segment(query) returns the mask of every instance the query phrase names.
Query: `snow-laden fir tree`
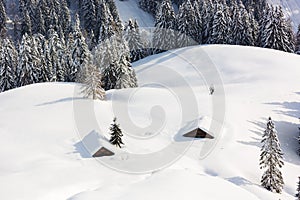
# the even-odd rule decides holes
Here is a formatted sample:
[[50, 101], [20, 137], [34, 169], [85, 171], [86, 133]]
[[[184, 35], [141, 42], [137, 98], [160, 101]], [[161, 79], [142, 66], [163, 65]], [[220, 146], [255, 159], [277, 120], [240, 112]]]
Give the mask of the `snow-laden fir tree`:
[[121, 145], [125, 145], [124, 144], [122, 140], [122, 135], [123, 137], [122, 131], [119, 124], [117, 124], [117, 119], [115, 118], [114, 117], [113, 124], [111, 124], [110, 131], [111, 136], [110, 140], [109, 140], [111, 144], [116, 146], [117, 147], [121, 148]]
[[175, 26], [176, 20], [174, 10], [172, 4], [170, 0], [163, 0], [159, 7], [159, 9], [156, 15], [155, 26], [152, 45], [153, 43], [153, 48], [158, 49], [155, 51], [159, 52], [174, 49], [176, 46], [176, 42]]
[[48, 32], [49, 38], [48, 43], [48, 47], [51, 63], [52, 68], [52, 72], [53, 76], [51, 81], [61, 82], [65, 81], [65, 67], [64, 63], [65, 61], [64, 56], [65, 52], [64, 41], [60, 38], [59, 37], [57, 33], [54, 29], [50, 29]]
[[83, 0], [82, 4], [81, 5], [81, 10], [83, 21], [83, 25], [84, 29], [88, 32], [90, 32], [95, 29], [94, 28], [96, 21], [96, 12], [95, 7], [94, 0]]
[[76, 19], [73, 28], [72, 36], [72, 40], [71, 41], [69, 37], [69, 45], [71, 57], [71, 65], [73, 65], [69, 67], [73, 70], [70, 74], [73, 74], [74, 76], [70, 78], [72, 82], [76, 81], [77, 82], [81, 82], [83, 81], [80, 76], [81, 72], [84, 68], [91, 60], [91, 54], [86, 43], [85, 38], [84, 38], [80, 29], [80, 24], [79, 20], [78, 15], [76, 15]]
[[3, 35], [6, 31], [6, 23], [7, 17], [5, 7], [5, 3], [4, 1], [0, 1], [0, 34]]
[[118, 11], [114, 0], [106, 0], [106, 3], [109, 10], [113, 18], [113, 24], [114, 30], [117, 34], [121, 34], [121, 33], [123, 30], [123, 25], [120, 18], [119, 13]]
[[36, 46], [38, 54], [39, 59], [40, 57], [39, 73], [38, 78], [39, 76], [39, 81], [37, 82], [47, 82], [51, 81], [53, 77], [52, 70], [52, 61], [50, 55], [50, 53], [48, 47], [48, 42], [43, 35], [39, 34], [35, 34], [33, 38], [35, 41]]
[[297, 196], [297, 200], [300, 200], [300, 176], [299, 178], [298, 176], [299, 180], [297, 187], [297, 192], [295, 196], [296, 198]]
[[296, 36], [296, 42], [295, 53], [296, 53], [300, 55], [300, 26], [299, 24], [298, 29]]
[[267, 127], [264, 133], [262, 141], [262, 146], [260, 158], [260, 166], [261, 170], [266, 168], [266, 170], [263, 175], [261, 181], [261, 185], [268, 190], [274, 192], [281, 193], [284, 183], [281, 171], [280, 170], [284, 164], [283, 159], [283, 155], [278, 138], [274, 123], [270, 117], [267, 124]]
[[245, 8], [241, 1], [238, 6], [236, 3], [233, 6], [232, 25], [231, 40], [232, 40], [231, 44], [240, 45], [253, 46], [255, 41], [253, 37], [253, 31], [250, 22], [250, 17], [248, 12]]
[[40, 70], [39, 72], [40, 59], [37, 52], [36, 43], [33, 39], [31, 35], [30, 37], [27, 33], [25, 33], [22, 38], [21, 45], [20, 43], [19, 49], [19, 53], [17, 71], [18, 86], [23, 86], [39, 82], [39, 78]]
[[[113, 24], [113, 16], [112, 16], [108, 7], [106, 3], [105, 4], [104, 2], [100, 4], [99, 7], [98, 11], [101, 18], [100, 24], [98, 32], [98, 43], [100, 43], [108, 39], [114, 35], [115, 34], [116, 34], [115, 28]], [[97, 35], [96, 36], [97, 38]]]
[[290, 37], [290, 33], [289, 26], [287, 20], [285, 20], [283, 12], [281, 8], [282, 7], [275, 7], [271, 6], [271, 7], [268, 11], [268, 17], [265, 17], [261, 27], [261, 35], [260, 40], [261, 47], [265, 48], [269, 48], [283, 51], [288, 52], [292, 52], [294, 51], [293, 46], [293, 44]]
[[3, 38], [5, 39], [1, 39], [0, 44], [0, 92], [15, 88], [17, 86], [16, 82], [16, 78], [15, 76], [16, 72], [17, 58], [18, 57], [17, 52], [11, 40], [7, 38]]
[[199, 12], [198, 6], [195, 8], [192, 4], [190, 0], [187, 0], [180, 6], [178, 15], [177, 16], [177, 30], [179, 35], [177, 40], [178, 47], [184, 47], [194, 45], [201, 43], [199, 37], [202, 33], [201, 28], [202, 30], [201, 20]]
[[200, 5], [200, 14], [202, 17], [202, 43], [207, 44], [209, 41], [210, 35], [211, 37], [212, 26], [214, 15], [214, 8], [212, 3], [211, 0], [205, 0], [201, 1], [199, 5]]
[[212, 31], [211, 35], [209, 39], [209, 43], [212, 44], [226, 44], [229, 42], [228, 31], [229, 31], [228, 18], [225, 16], [229, 16], [226, 13], [226, 9], [223, 8], [223, 5], [217, 3], [216, 7], [216, 11], [215, 13], [213, 22], [211, 30]]
[[29, 13], [26, 9], [23, 14], [20, 16], [22, 16], [21, 21], [21, 33], [23, 36], [26, 32], [29, 35], [33, 34], [32, 33], [32, 25]]
[[105, 90], [116, 89], [128, 88], [137, 87], [137, 81], [135, 73], [130, 63], [130, 53], [128, 48], [127, 43], [123, 37], [112, 36], [107, 40], [104, 41], [98, 45], [95, 51], [95, 64], [100, 67], [103, 76], [102, 80]]
[[90, 63], [87, 67], [87, 72], [86, 74], [85, 72], [83, 92], [86, 98], [92, 97], [92, 99], [97, 100], [95, 99], [104, 100], [105, 98], [105, 91], [102, 86], [102, 76], [99, 69], [95, 66], [91, 64]]
[[140, 33], [138, 24], [136, 20], [129, 19], [129, 20], [126, 26], [125, 27], [125, 38], [128, 44], [129, 49], [131, 54], [131, 61], [134, 62], [141, 59], [145, 57], [145, 52]]

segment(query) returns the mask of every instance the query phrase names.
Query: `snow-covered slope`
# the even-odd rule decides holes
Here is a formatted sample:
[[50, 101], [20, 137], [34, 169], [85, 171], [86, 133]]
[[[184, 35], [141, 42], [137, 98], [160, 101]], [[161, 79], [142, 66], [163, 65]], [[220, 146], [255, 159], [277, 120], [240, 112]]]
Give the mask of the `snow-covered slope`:
[[[300, 87], [299, 83], [300, 56], [272, 50], [248, 47], [211, 45], [213, 46], [191, 47], [149, 57], [134, 64], [138, 76], [140, 88], [114, 91], [109, 91], [105, 102], [96, 101], [93, 106], [98, 127], [90, 126], [92, 118], [79, 118], [77, 105], [86, 106], [92, 102], [84, 99], [77, 90], [81, 86], [74, 84], [46, 83], [27, 86], [0, 94], [0, 195], [1, 199], [47, 200], [116, 199], [128, 200], [149, 199], [205, 199], [209, 200], [222, 198], [231, 199], [271, 200], [276, 199], [292, 200], [296, 189], [296, 184], [300, 169], [300, 158], [296, 154], [297, 143], [295, 139], [298, 133], [298, 121], [300, 106]], [[207, 58], [204, 53], [212, 60], [222, 79], [225, 92], [226, 117], [224, 124], [226, 129], [210, 155], [204, 159], [199, 160], [199, 153], [208, 140], [196, 140], [180, 159], [163, 170], [144, 174], [129, 174], [116, 171], [104, 166], [87, 152], [81, 140], [91, 133], [96, 131], [101, 137], [109, 138], [108, 129], [114, 115], [118, 116], [122, 130], [130, 130], [122, 117], [123, 113], [119, 111], [120, 105], [129, 105], [127, 122], [132, 121], [139, 126], [146, 127], [151, 123], [166, 121], [159, 134], [142, 139], [125, 134], [123, 140], [126, 146], [120, 151], [146, 155], [160, 150], [171, 143], [184, 143], [189, 141], [177, 135], [181, 124], [205, 116], [213, 119], [213, 98], [221, 94], [217, 87], [214, 95], [210, 97], [207, 87], [215, 82], [205, 82], [205, 78], [195, 72], [195, 66]], [[260, 141], [266, 120], [270, 115], [274, 119], [285, 156], [285, 164], [283, 171], [285, 186], [283, 194], [272, 194], [259, 186], [262, 171], [258, 166], [260, 150]], [[194, 93], [197, 104], [186, 107], [189, 113], [183, 116], [182, 103], [186, 100], [177, 97], [181, 91], [190, 91]], [[107, 157], [100, 161], [118, 161], [119, 166], [125, 165], [132, 157]], [[86, 125], [88, 131], [82, 132], [78, 124]], [[152, 128], [145, 128], [145, 133], [149, 133]], [[193, 110], [197, 110], [198, 116], [194, 115]], [[181, 83], [180, 78], [186, 81]], [[142, 166], [144, 163], [135, 163]], [[164, 114], [159, 111], [158, 106]], [[167, 75], [165, 70], [169, 70]]]
[[148, 13], [139, 8], [138, 4], [139, 0], [116, 0], [115, 2], [122, 20], [124, 21], [122, 22], [127, 22], [130, 18], [132, 19], [136, 19], [140, 27], [154, 27], [154, 20], [152, 16]]

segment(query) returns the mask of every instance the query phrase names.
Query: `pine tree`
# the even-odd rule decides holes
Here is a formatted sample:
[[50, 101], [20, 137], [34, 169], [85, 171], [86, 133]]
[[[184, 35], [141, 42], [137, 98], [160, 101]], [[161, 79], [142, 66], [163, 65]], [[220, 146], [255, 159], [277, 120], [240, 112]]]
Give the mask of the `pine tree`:
[[200, 4], [200, 14], [202, 17], [202, 43], [205, 44], [209, 43], [209, 39], [211, 36], [213, 22], [214, 16], [214, 8], [212, 3], [211, 0], [202, 0]]
[[144, 45], [143, 45], [139, 29], [139, 27], [136, 20], [129, 19], [128, 23], [125, 28], [125, 38], [128, 44], [128, 46], [130, 50], [131, 55], [130, 57], [132, 62], [134, 62], [141, 59], [145, 57]]
[[229, 28], [228, 23], [227, 19], [226, 21], [226, 16], [222, 5], [221, 4], [217, 4], [216, 7], [216, 12], [214, 16], [213, 24], [211, 29], [212, 31], [211, 35], [209, 39], [209, 43], [212, 44], [226, 44], [229, 42], [228, 33]]
[[113, 36], [116, 32], [113, 30], [115, 30], [113, 24], [113, 18], [106, 4], [107, 3], [103, 3], [99, 5], [99, 10], [98, 10], [100, 17], [101, 15], [101, 20], [98, 32], [98, 43], [100, 43], [108, 39]]
[[52, 72], [53, 76], [51, 81], [63, 82], [65, 79], [65, 73], [64, 58], [65, 50], [64, 45], [64, 41], [61, 40], [55, 30], [51, 29], [50, 28], [48, 35], [49, 35], [48, 46], [49, 54], [51, 62], [52, 68]]
[[92, 65], [88, 65], [87, 68], [87, 73], [85, 73], [84, 82], [85, 85], [84, 86], [83, 92], [87, 98], [92, 97], [95, 101], [96, 99], [103, 100], [105, 99], [105, 91], [102, 87], [102, 76], [99, 70], [96, 66]]
[[297, 196], [297, 200], [300, 200], [300, 176], [299, 178], [298, 187], [297, 188], [297, 192], [295, 196], [296, 198]]
[[106, 3], [109, 10], [113, 18], [113, 22], [114, 32], [118, 33], [116, 34], [121, 34], [121, 33], [123, 30], [123, 25], [120, 18], [119, 13], [118, 11], [114, 0], [106, 0]]
[[268, 11], [268, 17], [265, 17], [263, 23], [262, 21], [261, 34], [260, 41], [261, 47], [274, 49], [283, 51], [288, 52], [294, 52], [293, 45], [292, 41], [290, 41], [291, 39], [290, 32], [288, 27], [288, 23], [285, 19], [282, 11], [280, 7], [275, 7], [274, 9], [273, 5]]
[[32, 33], [32, 26], [30, 16], [28, 11], [26, 9], [25, 12], [23, 14], [23, 18], [21, 20], [21, 33], [23, 36], [26, 32], [29, 35], [33, 34]]
[[0, 1], [0, 34], [3, 35], [6, 31], [6, 23], [7, 17], [5, 8], [5, 4], [4, 1]]
[[111, 144], [116, 146], [120, 148], [121, 148], [121, 145], [125, 145], [124, 144], [122, 140], [122, 135], [123, 137], [122, 131], [119, 124], [117, 124], [116, 120], [118, 119], [114, 118], [113, 123], [113, 125], [112, 123], [110, 129], [111, 135], [110, 142]]
[[31, 36], [30, 36], [25, 33], [25, 35], [23, 35], [21, 43], [19, 49], [19, 55], [17, 71], [18, 85], [19, 87], [39, 82], [39, 72], [40, 74], [38, 67], [40, 62], [37, 54], [35, 50], [37, 48], [33, 46], [35, 45], [35, 43]]
[[69, 42], [71, 58], [72, 58], [71, 65], [71, 69], [74, 70], [70, 73], [74, 75], [75, 76], [71, 77], [70, 77], [72, 82], [76, 81], [77, 82], [81, 82], [83, 81], [80, 76], [81, 72], [85, 67], [91, 60], [91, 54], [86, 43], [85, 38], [84, 38], [80, 29], [80, 24], [79, 19], [77, 14], [73, 29], [72, 38], [72, 43], [71, 45], [69, 40]]
[[17, 86], [15, 74], [16, 74], [17, 56], [17, 52], [11, 40], [7, 38], [1, 40], [0, 45], [1, 43], [0, 50], [0, 92], [4, 92], [4, 91], [15, 88]]
[[175, 24], [176, 20], [174, 10], [172, 6], [172, 4], [170, 0], [163, 0], [159, 8], [159, 10], [156, 16], [155, 28], [153, 38], [153, 48], [158, 49], [155, 51], [159, 52], [174, 49], [176, 46], [175, 31], [174, 33], [175, 28]]
[[264, 133], [262, 142], [263, 144], [261, 151], [260, 160], [260, 168], [267, 168], [262, 177], [261, 183], [263, 187], [270, 191], [274, 192], [281, 193], [284, 183], [281, 171], [278, 169], [280, 168], [284, 165], [283, 158], [283, 154], [281, 150], [280, 145], [277, 134], [277, 131], [275, 130], [275, 126], [271, 118], [269, 118], [269, 120], [267, 124], [267, 128]]
[[52, 62], [48, 46], [48, 42], [43, 35], [39, 34], [35, 34], [33, 38], [34, 39], [36, 44], [37, 44], [37, 48], [38, 56], [40, 59], [39, 72], [38, 76], [39, 78], [38, 82], [49, 82], [54, 79], [53, 78], [52, 69], [53, 69], [52, 64]]
[[94, 0], [84, 0], [82, 3], [81, 13], [82, 13], [83, 22], [83, 26], [86, 31], [90, 33], [94, 28], [96, 21], [96, 12], [95, 7]]
[[298, 29], [296, 36], [296, 43], [295, 52], [300, 55], [300, 26], [299, 24]]
[[198, 10], [196, 10], [190, 1], [191, 0], [187, 0], [180, 6], [178, 15], [177, 20], [177, 29], [179, 33], [178, 42], [177, 42], [179, 47], [184, 47], [194, 45], [201, 42], [200, 40], [199, 42], [199, 37], [202, 29], [200, 19], [197, 19], [200, 15]]

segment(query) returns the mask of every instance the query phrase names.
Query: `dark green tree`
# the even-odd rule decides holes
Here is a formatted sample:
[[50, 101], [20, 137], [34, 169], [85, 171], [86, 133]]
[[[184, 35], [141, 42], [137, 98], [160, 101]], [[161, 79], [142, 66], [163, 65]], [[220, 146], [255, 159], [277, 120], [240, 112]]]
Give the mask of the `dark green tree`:
[[125, 145], [124, 144], [122, 140], [122, 135], [123, 137], [122, 131], [119, 124], [117, 124], [116, 120], [118, 119], [114, 118], [113, 123], [113, 125], [112, 123], [110, 128], [111, 134], [110, 132], [111, 136], [110, 140], [109, 140], [111, 144], [116, 146], [120, 148], [121, 148], [121, 145]]

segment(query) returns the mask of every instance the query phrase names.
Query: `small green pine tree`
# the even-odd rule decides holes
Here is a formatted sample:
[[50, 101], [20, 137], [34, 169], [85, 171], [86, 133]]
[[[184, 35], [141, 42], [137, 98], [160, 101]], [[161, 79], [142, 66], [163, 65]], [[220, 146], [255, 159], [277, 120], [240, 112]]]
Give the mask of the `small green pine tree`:
[[110, 143], [120, 148], [121, 148], [121, 144], [125, 145], [124, 144], [122, 141], [122, 138], [121, 138], [123, 135], [121, 130], [119, 126], [121, 125], [117, 124], [116, 120], [118, 119], [114, 118], [113, 123], [110, 128], [111, 134], [111, 136]]

